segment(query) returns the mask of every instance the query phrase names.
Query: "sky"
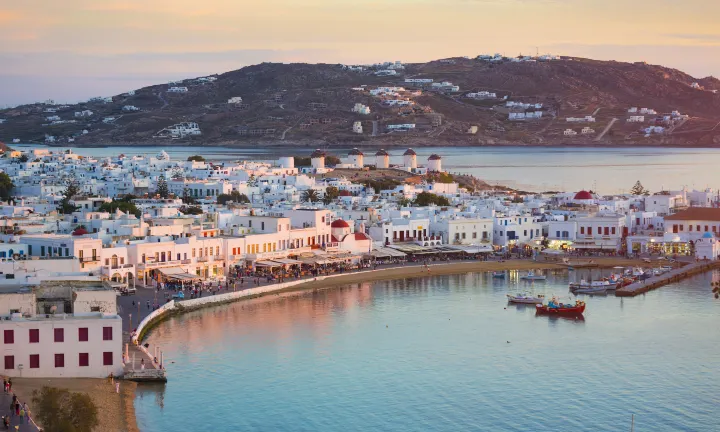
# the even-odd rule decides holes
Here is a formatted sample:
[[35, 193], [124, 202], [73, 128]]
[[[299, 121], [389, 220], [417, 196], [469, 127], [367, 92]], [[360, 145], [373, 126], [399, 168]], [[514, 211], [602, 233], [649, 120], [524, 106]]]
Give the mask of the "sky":
[[623, 61], [642, 61], [678, 68], [696, 77], [720, 74], [720, 0], [290, 0], [0, 0], [0, 107], [44, 100], [74, 102], [96, 96], [109, 96], [148, 85], [228, 71], [264, 61], [287, 62], [370, 63], [388, 61], [418, 62], [453, 56], [470, 56], [497, 52], [507, 55], [546, 53]]

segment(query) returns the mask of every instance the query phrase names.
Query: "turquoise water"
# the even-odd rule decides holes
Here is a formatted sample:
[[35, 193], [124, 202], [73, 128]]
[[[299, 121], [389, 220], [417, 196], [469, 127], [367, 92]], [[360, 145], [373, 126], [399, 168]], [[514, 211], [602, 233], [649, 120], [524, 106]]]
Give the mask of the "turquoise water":
[[[588, 189], [608, 194], [627, 193], [638, 179], [652, 192], [663, 190], [679, 190], [684, 186], [700, 189], [720, 187], [715, 169], [720, 163], [720, 149], [706, 148], [612, 148], [590, 147], [429, 147], [417, 149], [418, 163], [424, 165], [431, 154], [436, 153], [443, 157], [443, 168], [452, 172], [467, 173], [494, 184], [499, 184], [530, 191], [546, 191], [550, 190], [573, 191]], [[155, 156], [162, 150], [166, 150], [174, 159], [185, 160], [188, 156], [200, 154], [210, 161], [216, 162], [238, 160], [276, 160], [280, 156], [308, 154], [313, 151], [312, 147], [277, 148], [262, 146], [250, 146], [243, 148], [157, 146], [153, 147], [126, 147], [74, 148], [74, 152], [84, 156], [105, 157], [115, 156], [119, 154]], [[389, 150], [391, 163], [403, 165], [403, 148]], [[349, 149], [345, 146], [326, 148], [329, 153], [345, 157]], [[373, 163], [376, 149], [362, 148], [366, 155], [366, 163]], [[37, 145], [13, 145], [20, 150], [48, 147]], [[61, 148], [51, 148], [55, 152]]]
[[148, 341], [164, 350], [170, 380], [166, 387], [146, 386], [139, 388], [135, 404], [141, 432], [177, 430], [255, 431], [629, 431], [631, 414], [635, 414], [635, 431], [720, 431], [716, 410], [720, 403], [720, 301], [711, 299], [709, 283], [720, 274], [700, 276], [635, 298], [589, 297], [584, 321], [536, 317], [532, 307], [507, 306], [504, 294], [530, 288], [538, 293], [567, 295], [568, 273], [556, 272], [544, 283], [519, 282], [514, 274], [508, 281], [494, 280], [486, 272], [362, 284], [286, 297], [277, 296], [198, 311], [171, 319], [152, 332]]

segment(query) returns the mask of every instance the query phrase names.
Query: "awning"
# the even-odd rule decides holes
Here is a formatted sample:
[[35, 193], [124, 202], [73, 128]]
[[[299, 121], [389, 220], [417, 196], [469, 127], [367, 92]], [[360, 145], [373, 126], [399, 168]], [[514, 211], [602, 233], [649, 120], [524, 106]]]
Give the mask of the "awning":
[[446, 249], [451, 249], [464, 252], [471, 254], [478, 253], [490, 253], [494, 250], [492, 246], [487, 244], [481, 245], [448, 245], [440, 247]]
[[256, 267], [271, 267], [269, 268], [275, 267], [279, 267], [283, 265], [282, 263], [279, 263], [271, 261], [257, 261], [255, 264]]
[[202, 278], [195, 274], [189, 273], [179, 267], [169, 267], [167, 268], [159, 268], [158, 271], [163, 274], [166, 278], [170, 280], [187, 281], [198, 280]]
[[285, 265], [293, 265], [302, 264], [302, 261], [287, 258], [283, 258], [281, 259], [274, 259], [271, 261], [276, 262]]

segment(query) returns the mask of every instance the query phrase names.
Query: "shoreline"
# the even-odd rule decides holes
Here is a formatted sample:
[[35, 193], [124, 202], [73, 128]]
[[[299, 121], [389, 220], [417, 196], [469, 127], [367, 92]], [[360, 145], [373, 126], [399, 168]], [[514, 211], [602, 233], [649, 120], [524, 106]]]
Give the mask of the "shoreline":
[[439, 275], [448, 275], [475, 272], [545, 270], [568, 270], [569, 266], [583, 267], [591, 263], [592, 268], [606, 269], [618, 266], [628, 267], [648, 265], [641, 260], [618, 257], [573, 258], [567, 265], [554, 261], [535, 261], [518, 259], [498, 261], [455, 261], [447, 263], [430, 264], [427, 271], [424, 265], [414, 263], [370, 270], [364, 270], [345, 273], [339, 273], [300, 280], [294, 280], [210, 296], [177, 302], [171, 301], [144, 318], [136, 328], [137, 334], [133, 341], [139, 344], [144, 341], [149, 333], [164, 321], [174, 316], [203, 308], [246, 300], [261, 298], [267, 295], [275, 295], [312, 290], [327, 289], [349, 284]]
[[[485, 143], [481, 144], [461, 142], [454, 143], [448, 142], [441, 143], [435, 142], [429, 143], [413, 142], [412, 148], [433, 148], [437, 147], [460, 148], [500, 148], [507, 147], [540, 148], [550, 149], [555, 148], [563, 149], [576, 148], [640, 148], [645, 149], [660, 148], [683, 149], [718, 149], [720, 145], [714, 144], [668, 144], [646, 143], [600, 143], [596, 142], [586, 143], [557, 143], [539, 144], [509, 143]], [[53, 148], [88, 148], [129, 147], [162, 147], [173, 148], [206, 147], [236, 149], [248, 148], [260, 144], [271, 149], [294, 149], [301, 148], [312, 149], [323, 144], [319, 142], [310, 143], [277, 141], [269, 142], [247, 142], [243, 141], [231, 143], [225, 142], [200, 142], [172, 143], [160, 142], [107, 142], [84, 145], [80, 143], [72, 145], [66, 145], [38, 143], [17, 143], [21, 145], [41, 145]], [[365, 142], [359, 143], [349, 142], [333, 147], [339, 149], [349, 149], [355, 147], [378, 149], [400, 149], [408, 147], [408, 143], [400, 142], [396, 143], [388, 142]]]

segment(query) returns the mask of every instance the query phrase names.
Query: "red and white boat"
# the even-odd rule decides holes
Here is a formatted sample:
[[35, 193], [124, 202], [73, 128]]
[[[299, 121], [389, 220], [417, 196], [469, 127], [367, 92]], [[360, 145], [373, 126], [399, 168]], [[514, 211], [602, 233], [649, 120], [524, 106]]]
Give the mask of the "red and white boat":
[[586, 303], [578, 300], [573, 303], [561, 303], [554, 298], [549, 301], [547, 305], [541, 304], [536, 305], [536, 313], [550, 315], [581, 315], [585, 310]]

